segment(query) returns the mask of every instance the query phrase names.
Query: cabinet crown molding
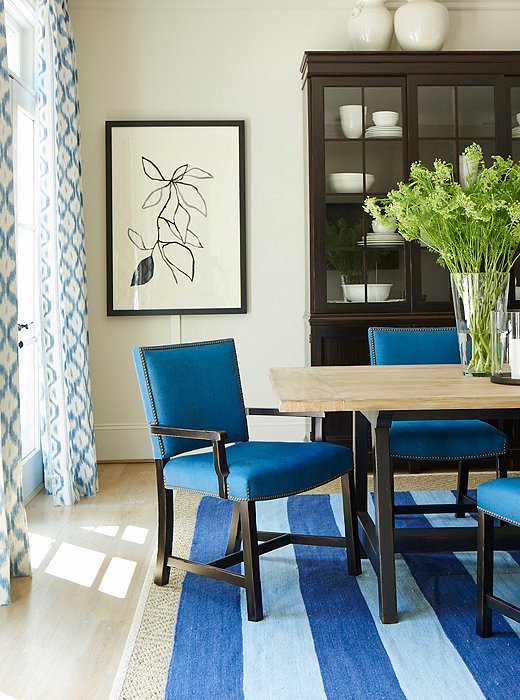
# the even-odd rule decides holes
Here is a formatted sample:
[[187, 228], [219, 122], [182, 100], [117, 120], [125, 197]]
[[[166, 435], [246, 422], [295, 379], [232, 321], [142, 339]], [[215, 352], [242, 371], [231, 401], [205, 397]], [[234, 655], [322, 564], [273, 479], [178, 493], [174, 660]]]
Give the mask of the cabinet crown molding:
[[[96, 10], [112, 11], [117, 10], [153, 10], [158, 9], [173, 10], [177, 9], [188, 10], [209, 9], [213, 10], [226, 9], [256, 9], [273, 10], [278, 9], [313, 10], [317, 9], [328, 10], [338, 10], [349, 12], [356, 4], [355, 0], [184, 0], [69, 0], [69, 9]], [[463, 0], [440, 0], [449, 10], [490, 11], [496, 12], [507, 10], [520, 12], [520, 4], [519, 0]], [[386, 0], [386, 7], [392, 11], [404, 4], [404, 0]]]

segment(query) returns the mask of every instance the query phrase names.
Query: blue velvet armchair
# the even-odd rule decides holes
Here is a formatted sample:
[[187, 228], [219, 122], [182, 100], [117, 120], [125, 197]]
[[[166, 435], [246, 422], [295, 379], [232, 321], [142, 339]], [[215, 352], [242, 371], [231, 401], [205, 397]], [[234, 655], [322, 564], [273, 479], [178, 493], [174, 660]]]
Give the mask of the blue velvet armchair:
[[[505, 477], [507, 473], [504, 456], [506, 452], [506, 436], [502, 431], [480, 420], [424, 420], [420, 421], [393, 421], [389, 432], [391, 457], [405, 460], [436, 461], [454, 461], [458, 462], [457, 504], [456, 517], [464, 517], [466, 508], [475, 507], [475, 501], [467, 495], [470, 463], [476, 459], [495, 458], [497, 477]], [[371, 365], [458, 364], [460, 360], [456, 330], [452, 328], [436, 328], [371, 327], [368, 331]]]
[[476, 629], [479, 636], [484, 637], [492, 636], [492, 614], [494, 610], [520, 623], [520, 608], [493, 594], [494, 536], [495, 519], [501, 523], [520, 527], [520, 476], [506, 479], [497, 479], [480, 485], [477, 490], [478, 522], [477, 579], [477, 620]]
[[[155, 583], [162, 586], [168, 582], [171, 566], [245, 588], [249, 621], [260, 621], [263, 617], [259, 555], [292, 543], [341, 547], [346, 549], [347, 569], [350, 575], [360, 574], [360, 554], [355, 503], [351, 450], [321, 441], [296, 443], [249, 441], [246, 414], [283, 414], [271, 409], [245, 409], [234, 342], [231, 338], [197, 343], [134, 348], [133, 355], [156, 463], [158, 503], [158, 544]], [[182, 559], [173, 555], [173, 491], [182, 488], [234, 502], [230, 533], [226, 553], [219, 559], [205, 564]], [[257, 532], [255, 502], [300, 493], [341, 477], [345, 526], [345, 537], [285, 533]], [[243, 562], [243, 574], [227, 571], [229, 567]], [[321, 414], [312, 414], [319, 422]]]

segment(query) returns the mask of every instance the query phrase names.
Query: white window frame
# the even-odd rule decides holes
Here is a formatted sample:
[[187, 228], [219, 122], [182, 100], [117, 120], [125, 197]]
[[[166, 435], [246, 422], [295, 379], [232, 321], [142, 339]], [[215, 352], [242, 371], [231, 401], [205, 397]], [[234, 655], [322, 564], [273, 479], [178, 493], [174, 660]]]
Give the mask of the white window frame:
[[8, 67], [10, 74], [24, 85], [30, 92], [35, 94], [36, 65], [35, 48], [36, 16], [35, 0], [5, 0], [5, 18], [6, 26], [15, 34], [19, 59], [16, 69], [12, 66]]
[[[12, 101], [12, 112], [14, 132], [13, 149], [13, 157], [16, 158], [17, 131], [16, 127], [19, 110], [25, 112], [35, 123], [35, 148], [37, 143], [38, 126], [37, 121], [36, 61], [36, 15], [35, 2], [31, 0], [5, 0], [5, 22], [10, 31], [10, 39], [14, 39], [15, 65], [9, 64]], [[43, 487], [43, 475], [41, 451], [39, 436], [38, 416], [34, 416], [35, 420], [34, 432], [37, 442], [36, 448], [23, 457], [23, 490], [26, 503]], [[40, 335], [38, 310], [36, 310], [34, 331], [31, 338], [26, 338], [26, 342], [38, 343]], [[36, 244], [39, 236], [38, 207], [34, 201], [34, 232]], [[34, 175], [34, 197], [38, 197], [38, 182], [37, 153], [35, 149]], [[38, 402], [38, 393], [35, 385], [35, 401]], [[13, 57], [13, 52], [8, 50], [8, 59]], [[16, 191], [17, 184], [15, 179], [15, 201], [17, 200]], [[17, 228], [21, 224], [16, 220]]]

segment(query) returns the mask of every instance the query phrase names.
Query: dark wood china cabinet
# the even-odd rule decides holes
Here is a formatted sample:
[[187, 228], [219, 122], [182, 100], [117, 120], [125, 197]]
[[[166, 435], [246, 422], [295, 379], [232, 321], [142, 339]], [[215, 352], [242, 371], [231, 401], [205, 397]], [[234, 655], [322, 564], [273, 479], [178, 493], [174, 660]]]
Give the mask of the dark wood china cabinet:
[[[417, 244], [406, 243], [396, 231], [373, 231], [371, 217], [363, 211], [362, 203], [367, 195], [380, 196], [408, 177], [410, 164], [418, 160], [431, 167], [437, 157], [454, 164], [456, 177], [460, 177], [460, 156], [465, 147], [474, 142], [479, 143], [489, 164], [494, 153], [520, 160], [520, 67], [520, 52], [305, 52], [301, 68], [306, 99], [308, 150], [310, 265], [308, 312], [311, 365], [352, 365], [369, 363], [367, 328], [372, 325], [433, 326], [454, 325], [448, 273], [436, 261], [436, 256]], [[349, 419], [346, 414], [334, 414], [325, 421], [326, 439], [350, 445]], [[346, 120], [349, 111], [340, 108], [357, 104], [360, 132], [349, 130]], [[514, 287], [520, 284], [520, 267], [513, 272], [510, 288], [510, 307], [518, 306]], [[398, 113], [397, 122], [387, 115], [382, 122], [372, 115], [376, 112]]]

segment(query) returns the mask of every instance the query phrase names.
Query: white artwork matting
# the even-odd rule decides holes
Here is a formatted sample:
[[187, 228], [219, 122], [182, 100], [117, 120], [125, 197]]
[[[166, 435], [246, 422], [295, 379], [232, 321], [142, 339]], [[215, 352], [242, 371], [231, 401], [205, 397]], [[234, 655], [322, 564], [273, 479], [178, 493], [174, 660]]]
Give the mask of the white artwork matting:
[[106, 122], [107, 175], [107, 217], [108, 315], [218, 313], [246, 313], [245, 283], [244, 122]]

